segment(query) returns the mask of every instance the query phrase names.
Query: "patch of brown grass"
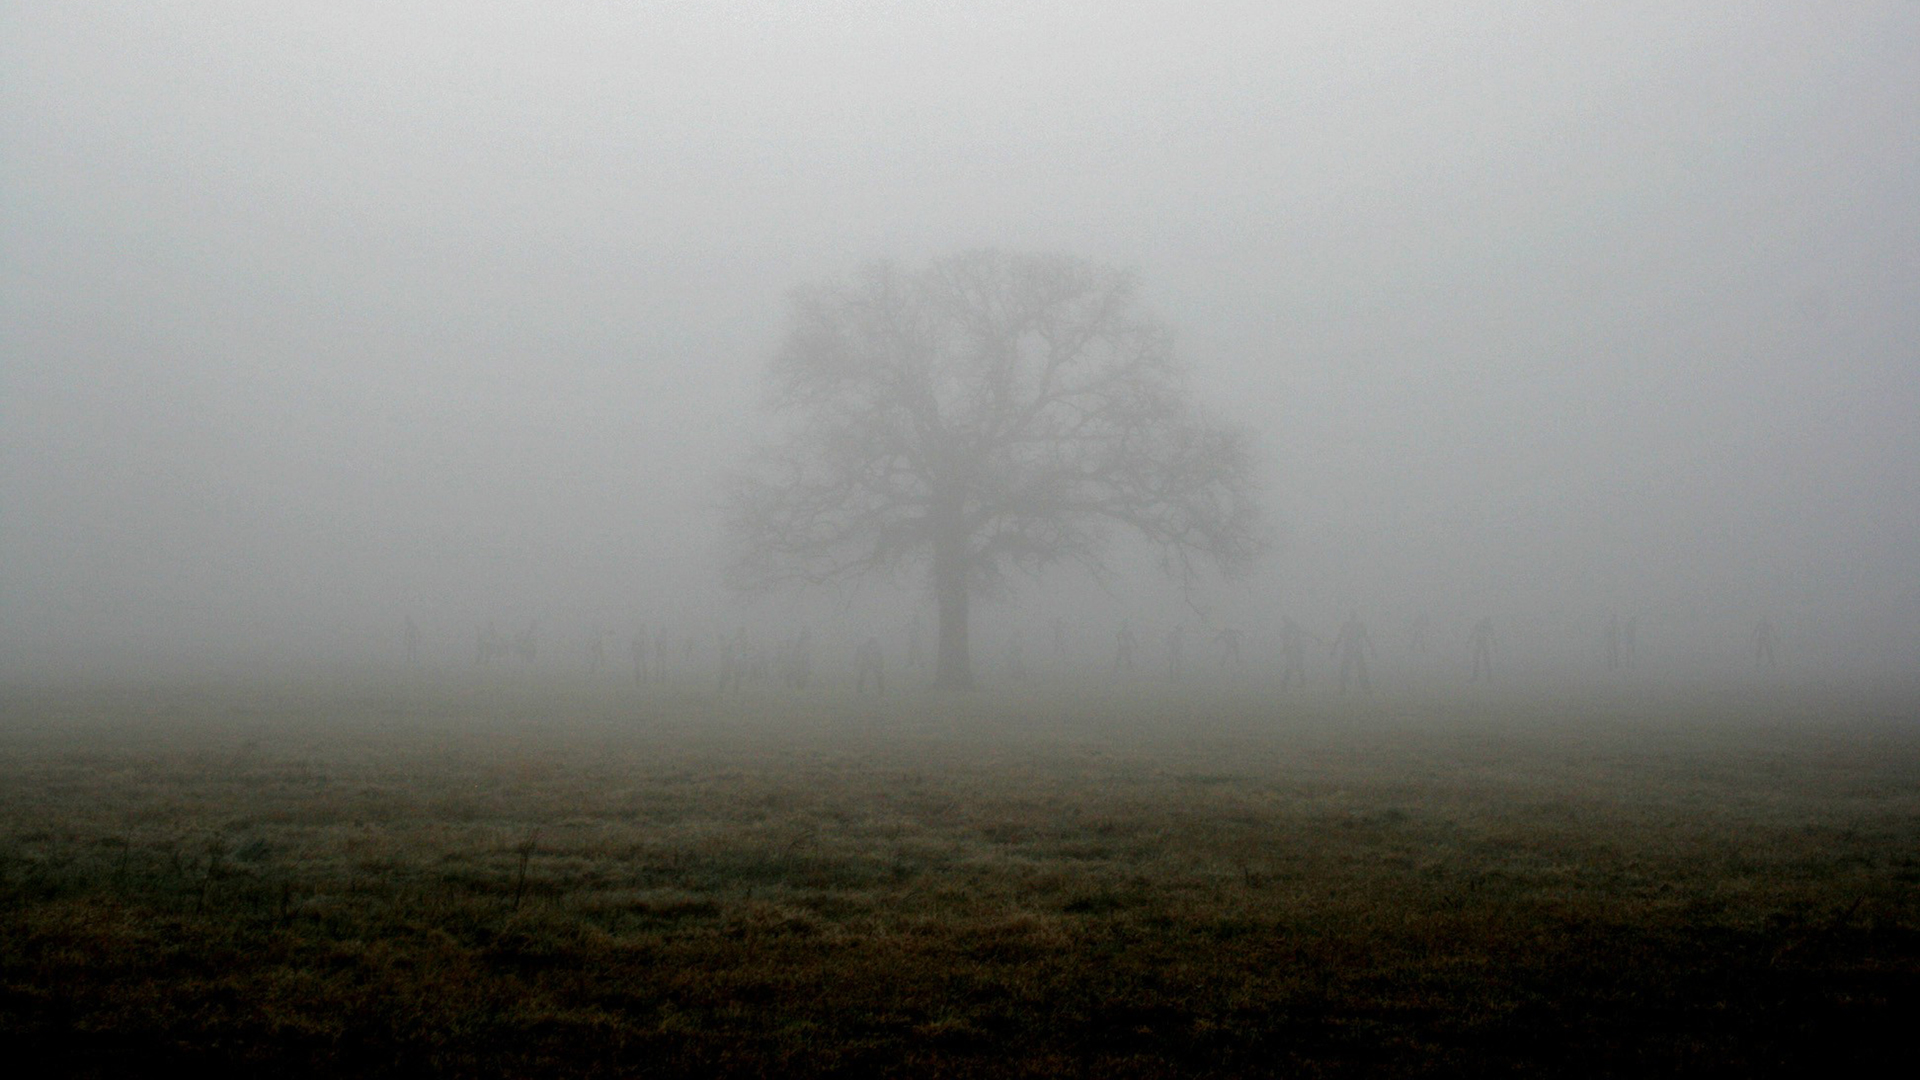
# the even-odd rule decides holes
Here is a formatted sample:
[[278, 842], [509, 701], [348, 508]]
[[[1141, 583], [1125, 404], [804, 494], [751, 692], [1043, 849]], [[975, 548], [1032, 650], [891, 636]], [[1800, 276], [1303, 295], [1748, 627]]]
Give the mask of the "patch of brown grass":
[[864, 1070], [937, 1075], [1793, 1071], [1890, 1062], [1920, 979], [1920, 732], [1832, 700], [1740, 716], [1751, 704], [1689, 701], [1354, 703], [991, 695], [885, 704], [823, 696], [640, 697], [555, 685], [314, 690], [242, 687], [11, 694], [0, 726], [0, 1044], [76, 1076], [200, 1069], [328, 1074], [756, 1075]]

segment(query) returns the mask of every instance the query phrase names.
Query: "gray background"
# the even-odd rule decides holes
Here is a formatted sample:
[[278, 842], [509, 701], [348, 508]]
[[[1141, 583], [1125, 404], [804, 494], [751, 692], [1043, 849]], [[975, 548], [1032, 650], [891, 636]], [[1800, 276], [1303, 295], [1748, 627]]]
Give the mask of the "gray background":
[[847, 596], [735, 600], [717, 583], [714, 481], [763, 432], [758, 377], [782, 330], [786, 289], [886, 257], [910, 263], [973, 246], [1066, 252], [1136, 270], [1145, 300], [1176, 330], [1198, 402], [1258, 433], [1267, 506], [1283, 543], [1249, 584], [1178, 593], [1129, 569], [1104, 592], [1063, 578], [979, 610], [977, 656], [1064, 613], [1084, 657], [1103, 656], [1119, 617], [1145, 627], [1243, 625], [1258, 656], [1282, 612], [1325, 634], [1355, 609], [1386, 648], [1421, 611], [1462, 668], [1469, 623], [1495, 616], [1509, 656], [1549, 673], [1590, 671], [1607, 614], [1639, 615], [1643, 650], [1666, 673], [1746, 673], [1755, 620], [1776, 622], [1793, 676], [1899, 681], [1920, 670], [1920, 3], [1387, 4], [863, 3], [0, 4], [0, 675], [29, 676], [392, 660], [404, 616], [420, 623], [434, 664], [469, 665], [475, 625], [540, 619], [558, 664], [595, 628], [625, 636], [638, 622], [705, 634], [745, 620], [852, 635], [910, 617], [921, 595], [909, 580]]

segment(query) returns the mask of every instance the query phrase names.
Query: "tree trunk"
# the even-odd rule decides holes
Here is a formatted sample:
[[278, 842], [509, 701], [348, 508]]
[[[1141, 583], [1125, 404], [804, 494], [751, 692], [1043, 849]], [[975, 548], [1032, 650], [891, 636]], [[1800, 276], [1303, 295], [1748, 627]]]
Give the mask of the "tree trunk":
[[935, 688], [943, 690], [964, 690], [973, 688], [968, 637], [969, 621], [970, 580], [966, 536], [949, 534], [936, 538], [933, 551], [932, 582], [937, 608], [938, 632], [935, 680]]

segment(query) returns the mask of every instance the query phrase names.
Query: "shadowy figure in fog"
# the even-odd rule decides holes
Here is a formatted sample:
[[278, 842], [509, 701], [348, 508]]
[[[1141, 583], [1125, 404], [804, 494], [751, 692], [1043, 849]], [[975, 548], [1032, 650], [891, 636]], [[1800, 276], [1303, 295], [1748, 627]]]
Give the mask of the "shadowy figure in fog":
[[1167, 676], [1170, 682], [1182, 682], [1185, 676], [1184, 659], [1184, 646], [1186, 630], [1184, 623], [1175, 626], [1167, 632], [1165, 643], [1167, 663]]
[[1491, 655], [1493, 643], [1493, 622], [1490, 617], [1484, 617], [1473, 626], [1470, 633], [1472, 660], [1470, 682], [1491, 681], [1492, 675]]
[[1377, 650], [1370, 638], [1364, 624], [1357, 617], [1357, 612], [1350, 612], [1348, 620], [1342, 624], [1331, 646], [1332, 655], [1338, 660], [1338, 684], [1341, 692], [1346, 692], [1351, 686], [1361, 690], [1370, 690], [1370, 681], [1366, 657], [1371, 654], [1377, 658]]
[[744, 628], [736, 639], [721, 632], [716, 634], [717, 667], [716, 672], [716, 692], [724, 694], [741, 686], [743, 664], [739, 645], [744, 639]]
[[1005, 663], [1008, 679], [1012, 682], [1023, 682], [1030, 676], [1024, 657], [1023, 639], [1019, 630], [1015, 629], [1008, 639], [1005, 656]]
[[916, 616], [909, 620], [907, 635], [907, 652], [904, 664], [906, 671], [918, 672], [925, 668], [925, 657], [920, 619]]
[[413, 619], [408, 613], [405, 617], [405, 623], [403, 633], [403, 645], [405, 661], [409, 666], [417, 665], [421, 633]]
[[478, 666], [488, 667], [495, 658], [504, 657], [507, 651], [507, 644], [493, 621], [489, 620], [478, 632], [476, 640], [476, 662]]
[[857, 649], [855, 658], [856, 666], [856, 693], [865, 694], [869, 678], [873, 682], [876, 693], [884, 694], [883, 652], [877, 638], [870, 636]]
[[648, 639], [646, 628], [643, 626], [636, 630], [631, 642], [630, 649], [633, 679], [636, 686], [644, 685], [648, 676], [647, 665]]
[[767, 649], [756, 640], [749, 639], [744, 642], [742, 651], [746, 675], [755, 685], [763, 682], [770, 676], [771, 668]]
[[1604, 637], [1606, 671], [1617, 672], [1621, 665], [1621, 627], [1617, 613], [1610, 613]]
[[1283, 617], [1280, 633], [1280, 645], [1282, 660], [1282, 668], [1280, 684], [1283, 689], [1290, 687], [1297, 681], [1303, 688], [1306, 680], [1305, 663], [1306, 648], [1309, 643], [1326, 644], [1322, 640], [1308, 632], [1290, 617]]
[[797, 632], [788, 649], [783, 669], [783, 682], [789, 689], [804, 690], [810, 682], [812, 661], [812, 642], [810, 628], [804, 627]]
[[739, 626], [734, 641], [735, 673], [735, 688], [746, 688], [757, 675], [764, 674], [765, 665], [763, 660], [759, 659], [757, 646], [745, 626]]
[[538, 622], [534, 619], [516, 638], [512, 647], [514, 655], [531, 667], [536, 661], [537, 653]]
[[1424, 656], [1429, 652], [1431, 624], [1428, 613], [1422, 612], [1413, 619], [1407, 630], [1407, 637], [1409, 652], [1415, 655]]
[[1116, 650], [1113, 668], [1115, 672], [1130, 672], [1134, 669], [1137, 640], [1128, 620], [1123, 620], [1116, 634]]
[[1774, 668], [1777, 662], [1775, 648], [1777, 641], [1777, 635], [1771, 620], [1763, 617], [1756, 624], [1750, 636], [1754, 652], [1756, 668], [1762, 670]]
[[1623, 667], [1627, 669], [1633, 669], [1636, 659], [1637, 615], [1627, 617], [1623, 625], [1621, 638]]
[[1242, 632], [1234, 627], [1226, 627], [1219, 630], [1214, 637], [1214, 643], [1221, 648], [1220, 666], [1229, 673], [1238, 674], [1244, 670], [1244, 662], [1242, 652]]

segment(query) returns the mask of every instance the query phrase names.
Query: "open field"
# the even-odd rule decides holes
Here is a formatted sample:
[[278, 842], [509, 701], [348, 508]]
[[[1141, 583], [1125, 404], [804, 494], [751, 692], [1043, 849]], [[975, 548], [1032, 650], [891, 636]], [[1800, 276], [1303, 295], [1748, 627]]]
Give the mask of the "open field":
[[0, 700], [0, 1053], [66, 1074], [491, 1075], [780, 1075], [859, 1070], [911, 1075], [1573, 1074], [1883, 1072], [1899, 1062], [1920, 995], [1920, 714], [1908, 705], [1854, 699], [1457, 697], [1443, 702], [984, 692], [959, 698], [652, 694], [565, 683], [349, 686], [288, 684], [7, 690]]

